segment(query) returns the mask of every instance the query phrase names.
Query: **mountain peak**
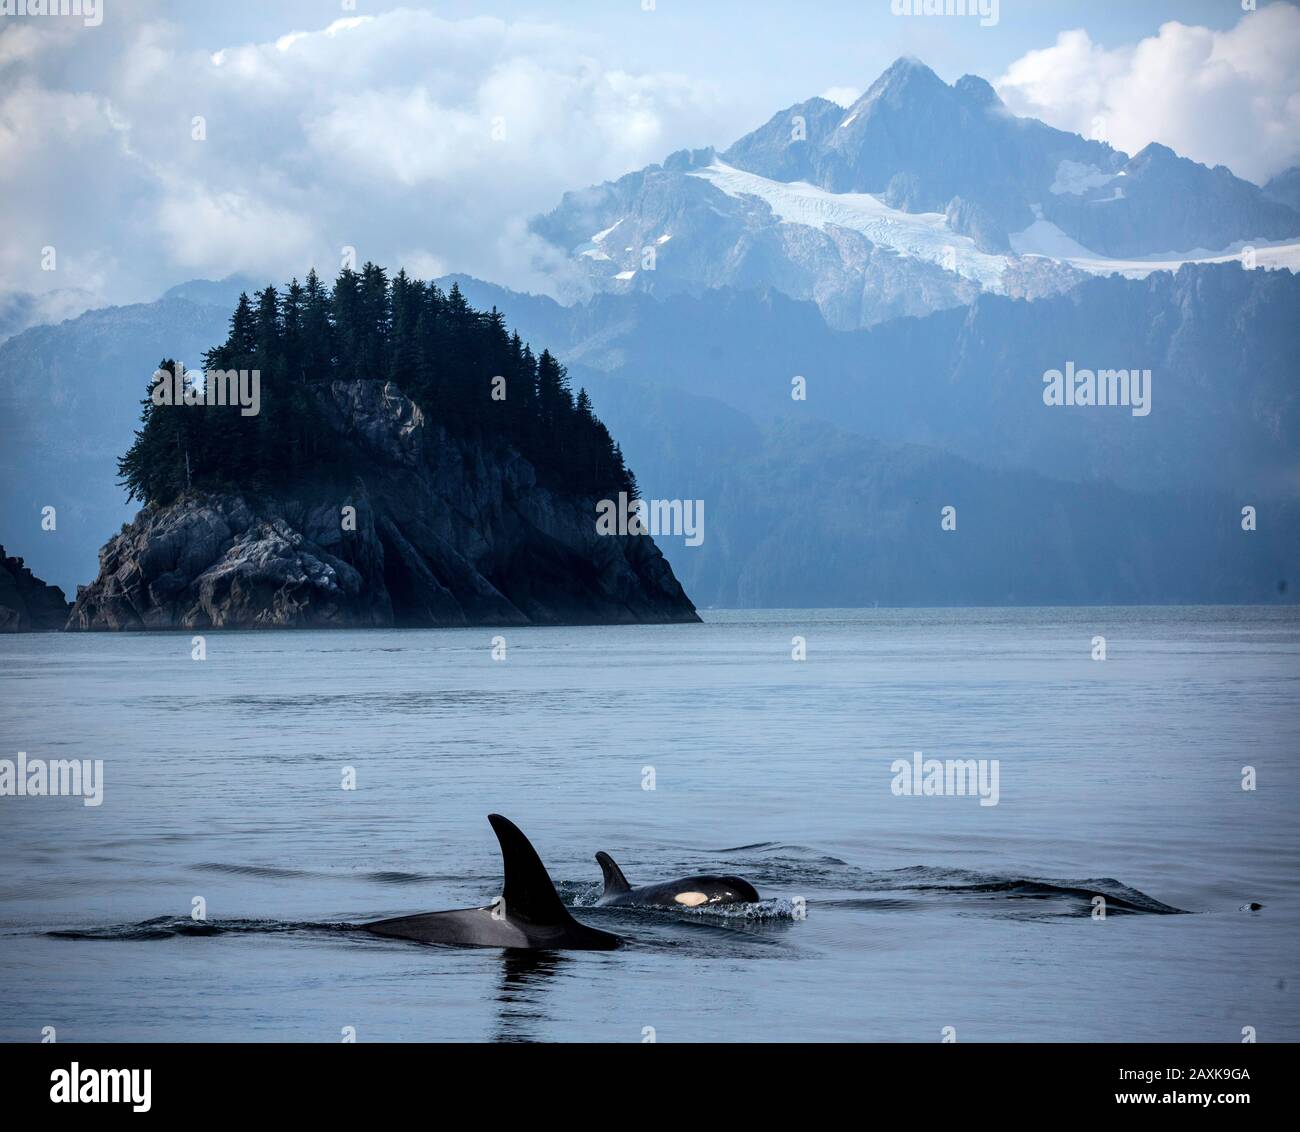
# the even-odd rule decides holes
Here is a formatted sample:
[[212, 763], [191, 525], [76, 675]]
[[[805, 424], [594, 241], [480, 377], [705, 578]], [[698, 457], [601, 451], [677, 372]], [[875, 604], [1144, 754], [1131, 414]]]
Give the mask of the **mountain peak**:
[[971, 74], [967, 74], [958, 79], [954, 87], [957, 93], [968, 101], [981, 106], [999, 107], [1003, 105], [1001, 100], [991, 85], [984, 78]]
[[900, 56], [874, 82], [862, 98], [866, 99], [886, 93], [893, 93], [946, 86], [936, 73], [917, 58], [910, 56]]
[[937, 77], [933, 71], [921, 60], [914, 56], [904, 55], [897, 58], [882, 74], [881, 78], [897, 75], [916, 73]]
[[928, 107], [938, 100], [953, 96], [953, 91], [937, 74], [921, 61], [911, 56], [902, 56], [895, 60], [871, 85], [850, 109], [851, 116], [865, 118], [878, 106], [886, 106], [898, 109], [912, 109]]
[[1134, 162], [1150, 163], [1158, 161], [1167, 162], [1179, 160], [1178, 156], [1174, 150], [1160, 143], [1150, 142], [1132, 158]]

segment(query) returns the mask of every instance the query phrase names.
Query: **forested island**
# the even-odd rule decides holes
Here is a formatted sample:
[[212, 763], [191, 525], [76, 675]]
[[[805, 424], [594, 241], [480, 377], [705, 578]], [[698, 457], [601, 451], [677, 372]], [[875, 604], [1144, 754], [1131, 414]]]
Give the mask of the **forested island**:
[[330, 289], [316, 275], [240, 297], [225, 341], [207, 352], [199, 375], [169, 357], [149, 380], [140, 427], [118, 466], [122, 483], [143, 509], [101, 550], [99, 577], [79, 591], [68, 627], [87, 629], [356, 626], [694, 621], [698, 617], [659, 550], [648, 536], [603, 537], [595, 529], [595, 503], [638, 489], [619, 447], [595, 414], [585, 391], [571, 392], [565, 368], [544, 348], [539, 355], [507, 327], [500, 312], [474, 310], [454, 284], [447, 290], [368, 263], [359, 272], [344, 268]]

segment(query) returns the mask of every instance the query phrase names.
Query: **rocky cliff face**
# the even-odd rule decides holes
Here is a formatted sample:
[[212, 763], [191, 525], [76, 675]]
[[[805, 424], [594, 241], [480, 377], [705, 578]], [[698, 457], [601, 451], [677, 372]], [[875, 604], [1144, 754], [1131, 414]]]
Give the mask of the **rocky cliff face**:
[[109, 629], [507, 625], [571, 623], [689, 622], [699, 619], [667, 562], [648, 536], [605, 537], [596, 532], [595, 501], [556, 493], [538, 483], [534, 467], [511, 447], [492, 449], [450, 436], [389, 382], [337, 382], [321, 393], [329, 425], [345, 440], [359, 474], [347, 484], [291, 488], [257, 497], [246, 494], [188, 494], [167, 507], [147, 507], [101, 550], [99, 576], [79, 591], [68, 629]]
[[68, 616], [69, 605], [62, 590], [35, 577], [20, 557], [8, 557], [0, 545], [0, 632], [40, 631], [61, 629]]

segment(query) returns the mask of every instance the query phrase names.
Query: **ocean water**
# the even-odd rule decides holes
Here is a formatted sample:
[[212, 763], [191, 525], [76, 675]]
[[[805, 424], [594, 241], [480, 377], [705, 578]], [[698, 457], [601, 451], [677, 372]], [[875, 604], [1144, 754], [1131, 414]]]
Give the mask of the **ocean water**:
[[[206, 661], [192, 660], [190, 634], [21, 636], [0, 639], [0, 757], [103, 759], [103, 805], [68, 797], [0, 797], [0, 1040], [35, 1041], [51, 1026], [60, 1040], [253, 1041], [642, 1040], [1155, 1041], [1300, 1040], [1300, 612], [1295, 607], [707, 612], [699, 626], [420, 631], [209, 633]], [[349, 926], [370, 918], [487, 903], [500, 891], [500, 859], [485, 814], [503, 812], [530, 836], [575, 915], [628, 940], [618, 952], [520, 955], [369, 938]], [[596, 908], [599, 848], [612, 853], [635, 885], [702, 870], [742, 874], [756, 884], [764, 902], [729, 914]], [[898, 796], [892, 765], [920, 750], [925, 758], [998, 760], [997, 805], [969, 796]], [[1106, 637], [1107, 660], [1091, 660], [1093, 637]], [[806, 639], [807, 660], [791, 659], [793, 637]]]

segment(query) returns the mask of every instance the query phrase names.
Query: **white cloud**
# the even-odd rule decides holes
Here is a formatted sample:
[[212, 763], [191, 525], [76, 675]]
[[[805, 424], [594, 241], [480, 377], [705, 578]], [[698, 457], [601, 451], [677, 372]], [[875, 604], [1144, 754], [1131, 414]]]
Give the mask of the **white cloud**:
[[[201, 182], [188, 182], [169, 187], [159, 204], [156, 219], [172, 262], [189, 272], [219, 277], [235, 273], [278, 275], [287, 264], [303, 265], [311, 262], [313, 249], [320, 244], [310, 221], [303, 213], [274, 205], [255, 193], [233, 188], [213, 191]], [[302, 266], [295, 267], [296, 274], [304, 274]]]
[[58, 37], [67, 35], [71, 29], [61, 21], [54, 21], [51, 26], [38, 26], [35, 21], [23, 22], [8, 20], [0, 27], [0, 69], [12, 63], [32, 58], [55, 43]]
[[[696, 81], [667, 71], [633, 74], [601, 61], [606, 47], [574, 29], [485, 18], [446, 20], [422, 11], [399, 10], [335, 22], [318, 30], [287, 29], [266, 42], [186, 47], [174, 24], [123, 13], [113, 28], [40, 46], [7, 32], [0, 45], [7, 90], [0, 94], [0, 186], [22, 187], [26, 223], [0, 228], [0, 262], [7, 290], [45, 293], [87, 286], [76, 265], [95, 264], [94, 285], [110, 303], [148, 298], [181, 279], [241, 272], [279, 281], [315, 265], [332, 276], [344, 246], [393, 269], [465, 271], [516, 286], [545, 286], [536, 257], [544, 250], [524, 231], [526, 218], [555, 206], [564, 191], [621, 175], [685, 146], [703, 145], [728, 131], [728, 107], [713, 80]], [[38, 251], [46, 243], [60, 247], [60, 271], [41, 273]], [[207, 140], [191, 139], [194, 117], [202, 116]]]
[[823, 91], [821, 97], [841, 106], [847, 108], [858, 100], [863, 92], [861, 88], [846, 86], [833, 86]]
[[1055, 126], [1089, 136], [1099, 136], [1132, 155], [1153, 140], [1207, 165], [1223, 164], [1239, 175], [1258, 182], [1300, 161], [1300, 27], [1300, 11], [1290, 4], [1276, 3], [1244, 14], [1234, 27], [1221, 31], [1169, 21], [1156, 34], [1134, 45], [1106, 48], [1080, 29], [1061, 33], [1052, 47], [1028, 53], [1012, 64], [994, 86], [1014, 113], [1035, 116]]
[[[526, 218], [554, 206], [564, 192], [620, 176], [681, 148], [726, 143], [740, 122], [775, 108], [740, 105], [715, 82], [660, 69], [635, 73], [613, 62], [611, 45], [578, 28], [483, 17], [452, 20], [409, 9], [337, 20], [313, 30], [283, 26], [254, 43], [195, 42], [159, 14], [176, 10], [153, 0], [141, 0], [96, 28], [13, 25], [0, 30], [0, 192], [22, 203], [21, 222], [0, 226], [0, 292], [84, 297], [87, 305], [145, 300], [184, 278], [244, 273], [280, 281], [313, 265], [332, 275], [344, 246], [393, 269], [462, 271], [530, 290], [553, 288], [554, 251], [527, 234]], [[1105, 117], [1110, 141], [1133, 152], [1152, 139], [1256, 179], [1300, 161], [1296, 58], [1300, 57], [1300, 11], [1273, 4], [1221, 33], [1171, 22], [1139, 45], [1109, 48], [1076, 31], [1012, 64], [998, 86], [1012, 107], [1089, 135], [1096, 116]], [[846, 106], [857, 98], [854, 87], [831, 87], [824, 95]], [[58, 248], [58, 271], [41, 271], [41, 248]], [[205, 119], [206, 141], [190, 139], [195, 116]]]

